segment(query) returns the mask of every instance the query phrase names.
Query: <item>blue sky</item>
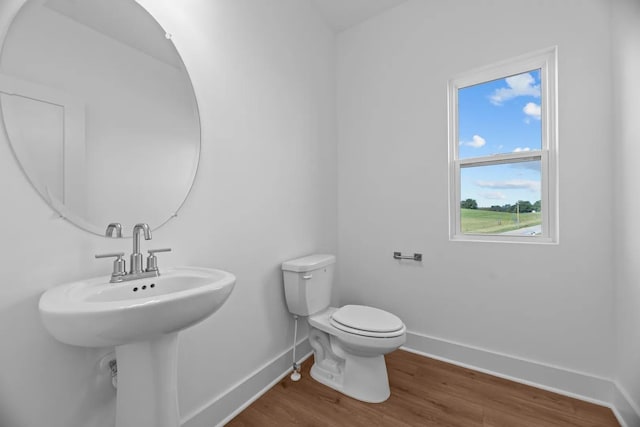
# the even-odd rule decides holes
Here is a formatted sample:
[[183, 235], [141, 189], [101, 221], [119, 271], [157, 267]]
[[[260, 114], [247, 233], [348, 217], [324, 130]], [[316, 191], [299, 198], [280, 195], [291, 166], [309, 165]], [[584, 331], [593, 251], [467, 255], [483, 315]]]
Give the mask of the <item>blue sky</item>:
[[[540, 70], [534, 70], [525, 73], [460, 89], [458, 93], [458, 111], [459, 159], [522, 151], [536, 151], [541, 149], [540, 91]], [[480, 207], [488, 207], [492, 205], [514, 204], [518, 200], [527, 200], [533, 203], [540, 199], [540, 161], [463, 168], [461, 172], [461, 192], [462, 200], [469, 198], [475, 199]]]

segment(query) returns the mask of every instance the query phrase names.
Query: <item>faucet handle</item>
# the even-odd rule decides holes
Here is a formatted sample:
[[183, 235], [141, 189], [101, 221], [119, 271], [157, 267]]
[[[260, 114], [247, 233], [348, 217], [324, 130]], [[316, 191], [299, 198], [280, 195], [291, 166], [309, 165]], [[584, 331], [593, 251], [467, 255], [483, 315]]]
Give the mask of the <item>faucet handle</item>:
[[112, 279], [126, 275], [126, 262], [123, 258], [125, 252], [119, 252], [115, 253], [99, 254], [95, 255], [95, 258], [99, 259], [100, 258], [106, 258], [115, 257], [116, 259], [113, 263]]
[[173, 250], [170, 248], [162, 248], [160, 249], [149, 249], [148, 252], [151, 256], [152, 255], [156, 253], [163, 252], [169, 252]]
[[153, 271], [157, 272], [158, 270], [156, 253], [163, 252], [170, 252], [172, 248], [164, 248], [160, 249], [152, 249], [148, 250], [149, 255], [147, 258], [147, 265], [146, 272]]

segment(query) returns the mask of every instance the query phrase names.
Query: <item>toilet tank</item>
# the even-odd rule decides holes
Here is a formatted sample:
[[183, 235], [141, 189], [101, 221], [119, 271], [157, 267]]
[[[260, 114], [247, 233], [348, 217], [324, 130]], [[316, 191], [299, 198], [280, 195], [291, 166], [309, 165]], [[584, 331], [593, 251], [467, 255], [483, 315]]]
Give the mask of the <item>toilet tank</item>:
[[286, 301], [289, 311], [294, 314], [302, 316], [308, 316], [319, 312], [330, 306], [335, 260], [335, 256], [326, 254], [314, 254], [282, 263]]

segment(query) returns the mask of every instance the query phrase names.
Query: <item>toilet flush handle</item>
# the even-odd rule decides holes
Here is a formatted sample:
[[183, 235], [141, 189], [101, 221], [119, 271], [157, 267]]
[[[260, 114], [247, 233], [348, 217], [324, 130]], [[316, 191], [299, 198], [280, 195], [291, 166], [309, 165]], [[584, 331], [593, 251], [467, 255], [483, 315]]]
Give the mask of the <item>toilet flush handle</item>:
[[308, 280], [312, 278], [314, 276], [311, 274], [305, 274], [307, 275], [303, 275], [303, 279]]

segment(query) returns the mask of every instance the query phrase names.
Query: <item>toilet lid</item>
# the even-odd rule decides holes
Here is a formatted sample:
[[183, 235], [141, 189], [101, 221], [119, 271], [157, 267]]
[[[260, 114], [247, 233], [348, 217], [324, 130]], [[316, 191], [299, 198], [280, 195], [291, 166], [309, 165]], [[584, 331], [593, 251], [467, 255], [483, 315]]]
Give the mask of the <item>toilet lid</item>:
[[331, 315], [331, 319], [336, 327], [343, 326], [347, 328], [365, 332], [382, 333], [396, 332], [404, 328], [403, 322], [396, 316], [383, 310], [371, 307], [359, 305], [346, 305], [335, 312]]

